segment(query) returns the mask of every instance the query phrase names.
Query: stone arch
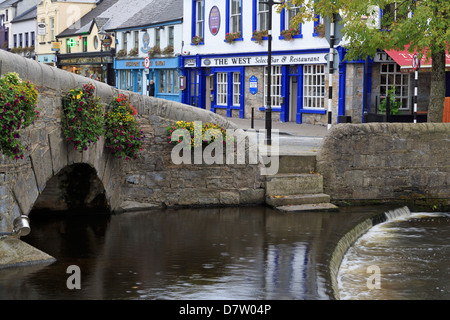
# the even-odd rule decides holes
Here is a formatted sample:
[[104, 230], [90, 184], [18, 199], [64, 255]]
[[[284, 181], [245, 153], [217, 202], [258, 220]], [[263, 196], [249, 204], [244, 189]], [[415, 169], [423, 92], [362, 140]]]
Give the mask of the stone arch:
[[48, 183], [52, 178], [56, 177], [66, 168], [77, 165], [85, 165], [92, 169], [92, 174], [96, 175], [103, 187], [108, 209], [113, 212], [117, 208], [120, 192], [120, 177], [118, 167], [118, 163], [114, 157], [104, 152], [104, 140], [102, 139], [90, 147], [87, 151], [79, 152], [73, 149], [70, 144], [65, 141], [60, 128], [56, 128], [47, 135], [47, 144], [41, 144], [33, 147], [26, 165], [17, 168], [16, 177], [12, 181], [12, 191], [21, 214], [29, 214], [39, 196], [43, 193]]

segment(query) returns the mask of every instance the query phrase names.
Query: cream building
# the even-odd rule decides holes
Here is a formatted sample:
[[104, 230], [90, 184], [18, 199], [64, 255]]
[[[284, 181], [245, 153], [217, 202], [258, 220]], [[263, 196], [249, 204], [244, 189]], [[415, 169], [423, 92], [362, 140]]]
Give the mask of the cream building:
[[42, 0], [37, 7], [37, 30], [36, 49], [37, 59], [39, 62], [48, 64], [54, 66], [56, 65], [56, 52], [62, 45], [56, 40], [56, 36], [63, 31], [72, 26], [86, 14], [96, 7], [97, 0], [80, 0], [72, 1], [68, 0], [64, 1], [54, 0]]

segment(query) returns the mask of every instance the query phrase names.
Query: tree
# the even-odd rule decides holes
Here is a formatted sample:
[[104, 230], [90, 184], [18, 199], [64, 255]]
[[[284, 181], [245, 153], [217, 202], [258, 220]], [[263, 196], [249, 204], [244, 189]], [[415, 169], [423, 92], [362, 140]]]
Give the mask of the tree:
[[428, 59], [432, 59], [432, 67], [430, 101], [428, 111], [428, 122], [442, 122], [445, 97], [445, 66], [446, 52], [449, 48], [450, 40], [450, 0], [402, 0], [398, 1], [386, 0], [290, 0], [279, 6], [279, 10], [292, 4], [302, 7], [293, 21], [293, 28], [304, 22], [314, 20], [317, 14], [321, 16], [330, 18], [337, 14], [341, 16], [343, 25], [342, 32], [347, 51], [346, 60], [351, 60], [361, 57], [373, 57], [378, 50], [404, 50], [405, 46], [409, 45], [408, 50], [412, 53], [416, 50], [420, 55], [425, 55]]

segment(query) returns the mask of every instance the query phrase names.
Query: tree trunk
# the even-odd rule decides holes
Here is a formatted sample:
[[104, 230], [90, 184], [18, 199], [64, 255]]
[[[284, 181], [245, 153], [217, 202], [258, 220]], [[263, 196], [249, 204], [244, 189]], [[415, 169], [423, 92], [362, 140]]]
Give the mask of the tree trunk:
[[446, 81], [445, 71], [446, 53], [444, 49], [439, 51], [432, 51], [432, 67], [431, 82], [430, 101], [428, 109], [428, 122], [443, 122], [443, 115], [445, 99]]

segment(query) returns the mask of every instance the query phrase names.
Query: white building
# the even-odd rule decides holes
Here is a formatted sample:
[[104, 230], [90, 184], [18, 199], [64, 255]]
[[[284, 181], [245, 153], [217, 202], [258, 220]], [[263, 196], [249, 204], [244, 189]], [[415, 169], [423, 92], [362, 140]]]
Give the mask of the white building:
[[114, 65], [116, 76], [116, 83], [118, 88], [141, 93], [145, 95], [149, 94], [149, 84], [152, 79], [155, 84], [154, 96], [160, 98], [181, 102], [181, 93], [179, 87], [179, 57], [182, 51], [183, 7], [183, 0], [147, 1], [136, 13], [128, 15], [126, 21], [119, 23], [114, 22], [103, 28], [109, 32], [115, 32], [117, 41], [116, 46], [117, 53]]
[[12, 27], [12, 37], [13, 41], [10, 45], [11, 52], [17, 53], [34, 60], [35, 58], [36, 37], [37, 15], [37, 7], [33, 5], [33, 7], [14, 18], [11, 23]]
[[[186, 81], [186, 88], [183, 92], [183, 102], [213, 111], [228, 117], [250, 118], [253, 107], [257, 118], [263, 118], [267, 98], [267, 72], [268, 38], [266, 32], [268, 28], [268, 6], [257, 0], [184, 0], [184, 25], [183, 38], [184, 42], [182, 62], [183, 71]], [[328, 41], [319, 33], [320, 20], [304, 24], [289, 34], [290, 20], [299, 10], [293, 6], [291, 10], [283, 10], [280, 14], [273, 7], [272, 22], [272, 61], [271, 102], [274, 121], [289, 121], [326, 124], [327, 106], [326, 91], [328, 84], [327, 77], [326, 56], [329, 51]], [[225, 41], [226, 35], [234, 34], [237, 38], [229, 42]], [[256, 33], [263, 33], [263, 39], [258, 41]]]

